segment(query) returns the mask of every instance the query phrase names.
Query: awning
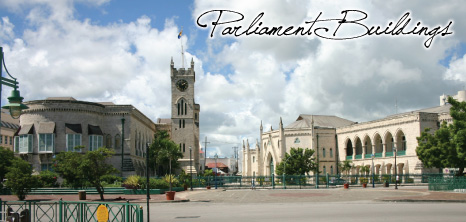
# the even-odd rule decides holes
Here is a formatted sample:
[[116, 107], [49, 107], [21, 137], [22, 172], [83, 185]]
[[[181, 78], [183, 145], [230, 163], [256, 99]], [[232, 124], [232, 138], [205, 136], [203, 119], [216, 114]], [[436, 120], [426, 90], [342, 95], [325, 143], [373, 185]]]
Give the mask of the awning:
[[39, 125], [38, 133], [41, 134], [53, 134], [55, 131], [55, 122], [40, 122]]
[[82, 129], [81, 124], [71, 124], [65, 123], [66, 131], [65, 129], [66, 134], [82, 134]]
[[33, 126], [35, 125], [31, 124], [24, 124], [24, 125], [20, 127], [20, 131], [19, 131], [18, 135], [33, 134]]
[[89, 124], [88, 127], [88, 135], [103, 135], [103, 134], [99, 126], [94, 126]]

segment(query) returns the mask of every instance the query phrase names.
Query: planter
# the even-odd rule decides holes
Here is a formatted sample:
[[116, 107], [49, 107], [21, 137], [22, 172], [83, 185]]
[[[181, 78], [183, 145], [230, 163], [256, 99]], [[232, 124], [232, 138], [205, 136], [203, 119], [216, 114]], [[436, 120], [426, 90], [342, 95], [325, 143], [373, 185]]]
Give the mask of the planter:
[[389, 185], [388, 181], [385, 181], [384, 186], [385, 187], [389, 187]]
[[173, 191], [167, 191], [165, 192], [166, 196], [166, 200], [174, 200], [175, 194], [177, 192]]
[[188, 185], [186, 184], [183, 186], [185, 192], [188, 188]]
[[206, 187], [209, 191], [211, 188], [211, 186], [206, 186]]
[[344, 189], [348, 189], [349, 187], [349, 183], [345, 183], [344, 185]]
[[367, 183], [363, 183], [362, 186], [364, 188], [366, 188], [367, 187]]

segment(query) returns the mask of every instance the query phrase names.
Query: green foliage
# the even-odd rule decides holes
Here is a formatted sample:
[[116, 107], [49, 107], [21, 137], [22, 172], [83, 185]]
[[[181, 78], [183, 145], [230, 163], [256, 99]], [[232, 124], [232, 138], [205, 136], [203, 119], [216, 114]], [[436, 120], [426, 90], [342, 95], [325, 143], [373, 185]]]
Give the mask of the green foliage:
[[[349, 181], [349, 172], [354, 166], [350, 160], [345, 160], [342, 162], [337, 163], [339, 164], [339, 168], [344, 172], [345, 172], [347, 177], [347, 181]], [[351, 182], [353, 183], [356, 181], [352, 182], [354, 181]]]
[[162, 179], [167, 182], [168, 182], [170, 186], [169, 185], [170, 192], [172, 187], [178, 187], [180, 186], [180, 182], [175, 177], [175, 175], [171, 174], [167, 175], [165, 175]]
[[150, 188], [153, 189], [168, 189], [169, 187], [169, 183], [166, 181], [162, 179], [158, 179], [152, 178], [150, 180]]
[[109, 174], [101, 176], [101, 181], [106, 182], [108, 184], [112, 184], [116, 182], [122, 182], [123, 180], [120, 176]]
[[28, 162], [18, 158], [11, 159], [11, 166], [7, 168], [8, 172], [5, 176], [7, 180], [5, 184], [18, 198], [20, 201], [24, 200], [33, 187], [38, 187], [39, 183], [36, 177], [32, 177], [32, 167]]
[[62, 152], [56, 155], [56, 162], [53, 166], [54, 171], [58, 173], [65, 180], [65, 184], [72, 187], [76, 189], [84, 186], [85, 181], [81, 172], [80, 171], [80, 166], [83, 159], [83, 154], [76, 152], [69, 151], [67, 152]]
[[[312, 171], [316, 171], [316, 164], [313, 155], [315, 151], [310, 149], [296, 148], [291, 148], [290, 154], [286, 153], [284, 160], [280, 162], [276, 168], [276, 173], [281, 176], [284, 172], [287, 175], [303, 175]], [[285, 166], [286, 163], [286, 168]]]
[[178, 178], [180, 183], [184, 186], [184, 185], [188, 185], [190, 181], [191, 177], [191, 175], [186, 174], [184, 170], [182, 170]]
[[366, 165], [367, 166], [361, 166], [360, 168], [360, 172], [364, 175], [368, 175], [370, 171], [370, 167]]
[[58, 187], [57, 178], [60, 175], [52, 171], [46, 170], [44, 171], [40, 171], [40, 173], [38, 177], [41, 187]]
[[126, 187], [128, 189], [139, 189], [143, 187], [143, 178], [137, 175], [132, 175], [127, 178], [126, 179], [123, 183], [124, 187]]
[[366, 183], [367, 185], [368, 181], [368, 178], [364, 177], [362, 177], [361, 176], [360, 181], [361, 184]]
[[442, 123], [440, 128], [433, 134], [430, 133], [430, 129], [425, 129], [417, 139], [418, 141], [418, 146], [416, 149], [417, 157], [421, 160], [425, 167], [448, 168], [459, 168], [458, 175], [462, 175], [466, 164], [466, 102], [459, 102], [449, 96], [448, 101], [452, 106], [450, 109], [450, 114], [453, 120], [453, 124], [447, 125], [445, 121]]
[[15, 157], [13, 151], [10, 150], [6, 148], [0, 146], [0, 182], [2, 182], [6, 175], [8, 171], [7, 167], [11, 166], [11, 161], [16, 158]]
[[82, 187], [89, 185], [95, 187], [100, 195], [101, 200], [104, 200], [103, 194], [104, 190], [101, 177], [105, 175], [112, 174], [118, 172], [112, 165], [105, 161], [114, 154], [114, 151], [104, 147], [98, 149], [93, 151], [89, 151], [84, 154], [70, 151], [59, 153], [56, 157], [56, 163], [54, 166], [54, 170], [64, 178], [68, 184], [75, 188]]
[[204, 170], [203, 176], [206, 177], [210, 176], [214, 176], [213, 170], [211, 169], [208, 169]]
[[177, 170], [180, 166], [178, 160], [184, 156], [180, 150], [180, 147], [171, 140], [167, 131], [157, 131], [154, 136], [154, 140], [150, 147], [149, 152], [150, 161], [149, 162], [151, 168], [153, 171], [155, 166], [159, 175], [170, 174], [170, 166], [172, 170]]

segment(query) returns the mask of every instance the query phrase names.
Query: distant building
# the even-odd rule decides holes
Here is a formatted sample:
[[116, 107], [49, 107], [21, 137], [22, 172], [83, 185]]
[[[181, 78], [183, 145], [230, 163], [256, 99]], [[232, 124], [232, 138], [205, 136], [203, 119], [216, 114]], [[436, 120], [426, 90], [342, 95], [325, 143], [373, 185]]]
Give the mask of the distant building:
[[212, 169], [217, 168], [219, 169], [219, 173], [222, 174], [230, 175], [232, 172], [231, 165], [234, 161], [230, 158], [224, 157], [214, 158], [208, 157], [206, 160], [206, 169]]
[[9, 149], [13, 151], [13, 147], [14, 141], [13, 143], [14, 136], [16, 132], [19, 128], [19, 119], [13, 119], [7, 110], [1, 110], [1, 117], [0, 138], [0, 146]]
[[[394, 174], [396, 168], [399, 175], [439, 172], [439, 169], [425, 168], [418, 158], [415, 150], [418, 145], [416, 138], [420, 136], [424, 129], [429, 128], [434, 132], [440, 127], [441, 122], [451, 123], [452, 119], [449, 113], [451, 105], [445, 103], [447, 96], [443, 95], [440, 99], [440, 106], [392, 115], [381, 119], [361, 123], [357, 123], [334, 116], [316, 115], [300, 115], [296, 121], [284, 128], [280, 118], [278, 131], [272, 129], [265, 133], [261, 123], [260, 130], [260, 143], [258, 140], [254, 149], [250, 147], [249, 142], [243, 143], [243, 158], [242, 175], [247, 176], [259, 175], [264, 176], [275, 174], [275, 168], [280, 162], [284, 161], [285, 153], [289, 153], [291, 147], [309, 148], [315, 150], [315, 156], [319, 163], [319, 171], [324, 174], [328, 173], [331, 175], [340, 173], [337, 163], [346, 160], [351, 160], [355, 166], [350, 174], [359, 174], [361, 166], [371, 166], [373, 157], [375, 174]], [[452, 97], [460, 101], [466, 101], [466, 91], [460, 91]], [[397, 161], [396, 166], [394, 160], [395, 150], [396, 148]]]

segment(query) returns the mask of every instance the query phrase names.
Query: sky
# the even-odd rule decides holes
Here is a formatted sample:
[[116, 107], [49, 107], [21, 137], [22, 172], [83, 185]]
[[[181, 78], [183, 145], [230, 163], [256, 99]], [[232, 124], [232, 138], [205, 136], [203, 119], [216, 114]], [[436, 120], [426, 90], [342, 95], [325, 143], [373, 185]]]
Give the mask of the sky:
[[[196, 73], [195, 102], [201, 105], [200, 122], [200, 139], [208, 141], [207, 156], [233, 156], [233, 147], [242, 147], [243, 141], [248, 140], [252, 148], [259, 137], [261, 121], [265, 130], [277, 129], [281, 117], [285, 126], [295, 121], [300, 114], [333, 115], [359, 122], [370, 121], [390, 115], [439, 105], [441, 94], [454, 95], [466, 86], [466, 4], [462, 1], [333, 1], [296, 0], [292, 1], [256, 1], [244, 0], [228, 1], [200, 0], [156, 1], [132, 0], [0, 0], [0, 44], [3, 48], [6, 67], [19, 82], [21, 95], [28, 101], [57, 96], [70, 96], [80, 100], [97, 102], [108, 101], [118, 104], [131, 104], [155, 122], [159, 118], [170, 118], [170, 58], [174, 59], [175, 67], [181, 68], [181, 44], [184, 48], [186, 61], [194, 60]], [[446, 35], [436, 35], [428, 48], [424, 45], [431, 35], [371, 35], [343, 40], [330, 40], [343, 16], [345, 10], [358, 10], [347, 14], [347, 21], [358, 20], [365, 13], [368, 17], [358, 22], [367, 26], [386, 27], [397, 22], [407, 12], [411, 21], [405, 29], [412, 30], [418, 22], [429, 29], [449, 27]], [[311, 35], [286, 36], [248, 35], [240, 33], [250, 27], [260, 14], [264, 14], [253, 27], [310, 26], [306, 22], [318, 20], [331, 20], [315, 22]], [[361, 25], [346, 23], [341, 25], [336, 37], [352, 37], [361, 34]], [[2, 105], [11, 91], [7, 86], [2, 88]], [[238, 36], [226, 33], [236, 28]], [[217, 19], [219, 23], [212, 32], [213, 24]], [[176, 38], [182, 28], [182, 39]], [[219, 19], [219, 10], [226, 10]]]

